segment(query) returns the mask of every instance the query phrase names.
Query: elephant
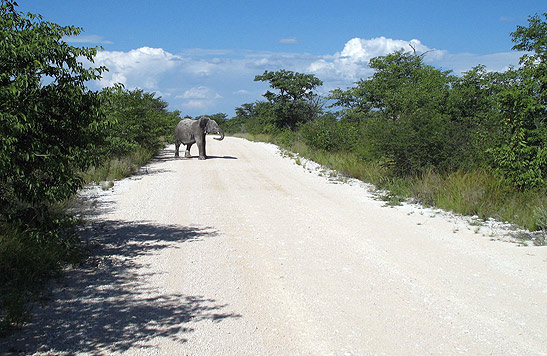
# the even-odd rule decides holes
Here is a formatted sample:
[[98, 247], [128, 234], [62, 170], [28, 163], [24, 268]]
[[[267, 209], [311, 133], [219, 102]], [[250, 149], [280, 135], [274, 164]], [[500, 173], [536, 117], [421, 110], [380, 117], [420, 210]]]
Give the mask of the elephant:
[[175, 129], [175, 157], [179, 157], [179, 148], [181, 144], [186, 145], [185, 158], [191, 158], [190, 151], [191, 146], [195, 143], [197, 144], [199, 152], [199, 160], [204, 160], [207, 158], [206, 151], [206, 144], [205, 135], [208, 133], [218, 133], [222, 136], [219, 138], [213, 138], [220, 141], [224, 139], [224, 132], [215, 121], [206, 116], [203, 116], [196, 119], [197, 120], [186, 118], [181, 120], [177, 125]]

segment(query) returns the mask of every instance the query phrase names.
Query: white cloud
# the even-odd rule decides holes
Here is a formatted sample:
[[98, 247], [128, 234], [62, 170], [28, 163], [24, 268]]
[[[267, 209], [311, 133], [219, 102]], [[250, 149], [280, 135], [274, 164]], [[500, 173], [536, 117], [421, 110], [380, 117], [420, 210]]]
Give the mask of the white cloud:
[[294, 38], [283, 38], [279, 40], [280, 43], [287, 44], [297, 44], [298, 42], [298, 40], [297, 39], [293, 37]]
[[198, 110], [202, 111], [208, 109], [208, 103], [207, 101], [199, 100], [189, 100], [181, 105], [184, 109], [191, 110], [189, 111]]
[[241, 89], [233, 92], [234, 94], [243, 95], [247, 95], [251, 93], [249, 91], [244, 89]]
[[356, 80], [369, 77], [374, 71], [367, 65], [371, 58], [386, 55], [400, 49], [411, 51], [410, 42], [418, 54], [427, 52], [424, 59], [427, 63], [446, 70], [453, 70], [457, 75], [479, 64], [484, 64], [490, 71], [503, 71], [511, 64], [517, 65], [521, 53], [514, 52], [480, 55], [461, 53], [453, 54], [443, 50], [434, 50], [417, 39], [408, 41], [379, 37], [370, 39], [354, 38], [341, 45], [339, 52], [316, 56], [304, 53], [253, 51], [241, 51], [217, 49], [189, 49], [177, 54], [173, 54], [160, 48], [143, 47], [126, 52], [116, 51], [100, 51], [95, 58], [95, 63], [85, 65], [108, 67], [110, 71], [103, 73], [103, 78], [94, 85], [100, 88], [120, 82], [128, 89], [138, 88], [159, 93], [168, 101], [172, 110], [181, 109], [186, 113], [193, 116], [210, 113], [223, 112], [233, 115], [235, 108], [245, 103], [263, 100], [261, 96], [268, 88], [268, 83], [254, 81], [254, 76], [262, 74], [266, 70], [275, 70], [284, 69], [298, 72], [315, 74], [325, 84], [317, 91], [326, 95], [330, 89], [351, 87]]
[[194, 87], [184, 92], [183, 95], [179, 96], [180, 98], [187, 99], [209, 99], [209, 100], [222, 98], [220, 95], [210, 88], [209, 88], [205, 86], [201, 86], [197, 87]]
[[174, 55], [159, 48], [142, 47], [128, 52], [110, 51], [100, 51], [95, 58], [95, 64], [100, 66], [105, 65], [110, 71], [103, 73], [103, 78], [98, 82], [101, 87], [111, 86], [116, 83], [121, 83], [129, 88], [133, 88], [137, 87], [149, 90], [154, 90], [158, 89], [158, 82], [161, 75], [170, 71], [174, 68], [178, 66], [183, 59], [179, 56]]
[[204, 110], [210, 107], [214, 107], [214, 106], [219, 99], [222, 99], [222, 96], [212, 89], [208, 87], [204, 86], [197, 86], [199, 87], [194, 87], [187, 90], [181, 95], [177, 96], [176, 99], [183, 99], [184, 101], [180, 106], [186, 109], [196, 110], [197, 109]]
[[408, 41], [392, 39], [384, 37], [369, 39], [353, 38], [346, 43], [342, 51], [313, 62], [308, 66], [307, 70], [319, 76], [323, 76], [330, 79], [336, 79], [355, 80], [369, 76], [372, 72], [368, 64], [372, 58], [385, 55], [401, 49], [410, 52], [414, 50], [419, 54], [432, 51], [430, 55], [436, 58], [442, 58], [446, 52], [443, 51], [433, 50], [422, 44], [420, 40], [414, 39]]

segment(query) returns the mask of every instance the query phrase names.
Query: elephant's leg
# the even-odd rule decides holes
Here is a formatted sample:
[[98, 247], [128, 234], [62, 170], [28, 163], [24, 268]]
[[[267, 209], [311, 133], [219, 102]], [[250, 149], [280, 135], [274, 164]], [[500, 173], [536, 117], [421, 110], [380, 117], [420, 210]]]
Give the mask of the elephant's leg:
[[186, 145], [185, 157], [187, 158], [191, 158], [190, 149], [193, 144], [194, 143], [191, 143]]
[[176, 141], [175, 144], [175, 157], [179, 157], [179, 148], [181, 144], [181, 142], [180, 141]]
[[206, 149], [206, 141], [204, 137], [203, 142], [203, 152], [202, 150], [203, 154], [203, 157], [207, 158]]
[[196, 140], [199, 152], [199, 158], [200, 160], [204, 160], [208, 157], [206, 157], [205, 144], [205, 134], [198, 140]]

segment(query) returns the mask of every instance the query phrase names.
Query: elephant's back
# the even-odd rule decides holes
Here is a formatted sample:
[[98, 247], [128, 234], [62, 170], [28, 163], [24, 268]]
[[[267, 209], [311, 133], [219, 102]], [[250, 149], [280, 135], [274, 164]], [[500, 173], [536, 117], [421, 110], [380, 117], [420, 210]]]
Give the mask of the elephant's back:
[[183, 119], [181, 120], [180, 120], [175, 129], [175, 131], [180, 130], [189, 130], [192, 124], [195, 120], [189, 119]]
[[196, 120], [186, 119], [182, 119], [177, 125], [175, 129], [175, 139], [186, 144], [190, 143], [195, 140], [194, 139], [192, 132], [192, 125], [195, 121]]
[[187, 119], [180, 120], [175, 129], [175, 135], [183, 135], [183, 134], [191, 132], [191, 127], [194, 120], [188, 119]]

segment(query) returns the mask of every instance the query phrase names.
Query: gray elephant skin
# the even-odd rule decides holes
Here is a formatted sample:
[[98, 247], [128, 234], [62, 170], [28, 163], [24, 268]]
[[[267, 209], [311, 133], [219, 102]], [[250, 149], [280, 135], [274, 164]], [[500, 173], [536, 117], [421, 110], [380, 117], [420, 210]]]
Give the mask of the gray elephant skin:
[[182, 119], [177, 125], [175, 129], [175, 157], [179, 157], [179, 148], [181, 144], [186, 145], [185, 158], [191, 158], [190, 151], [191, 146], [195, 143], [197, 144], [199, 153], [199, 159], [204, 161], [207, 157], [206, 152], [206, 142], [205, 138], [206, 134], [219, 133], [221, 137], [219, 138], [213, 138], [220, 141], [224, 139], [224, 132], [215, 121], [205, 116], [195, 119]]

